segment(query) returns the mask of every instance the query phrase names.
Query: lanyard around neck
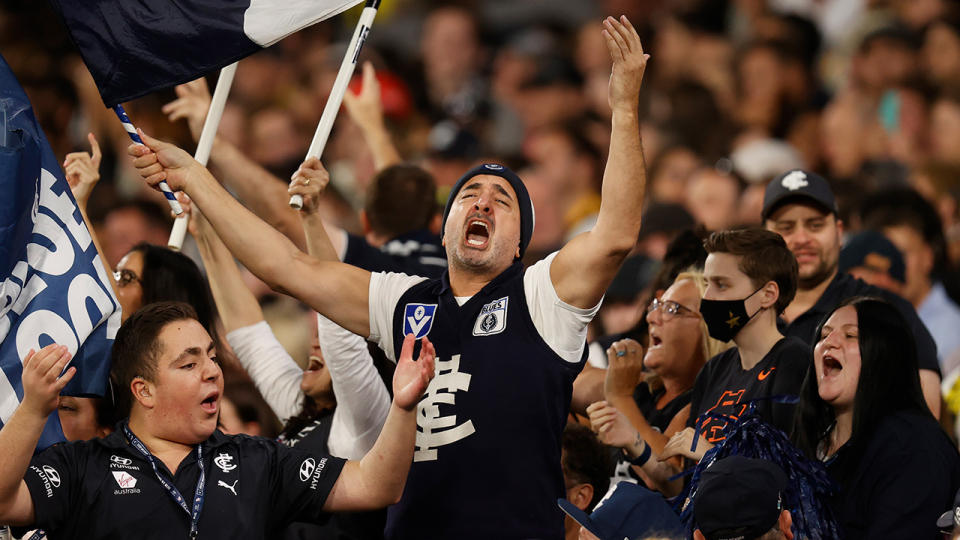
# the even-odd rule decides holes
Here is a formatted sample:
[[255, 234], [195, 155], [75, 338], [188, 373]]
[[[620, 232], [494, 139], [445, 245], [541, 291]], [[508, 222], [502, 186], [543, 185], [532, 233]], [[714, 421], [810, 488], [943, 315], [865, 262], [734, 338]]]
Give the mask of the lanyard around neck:
[[150, 452], [143, 443], [129, 428], [126, 422], [121, 425], [123, 433], [133, 447], [149, 461], [159, 481], [173, 500], [186, 512], [191, 521], [190, 526], [190, 539], [196, 539], [198, 534], [198, 524], [205, 497], [205, 471], [202, 456], [202, 444], [197, 444], [197, 461], [200, 473], [195, 492], [192, 511], [178, 489], [170, 480], [166, 479], [159, 469], [157, 464], [158, 460]]

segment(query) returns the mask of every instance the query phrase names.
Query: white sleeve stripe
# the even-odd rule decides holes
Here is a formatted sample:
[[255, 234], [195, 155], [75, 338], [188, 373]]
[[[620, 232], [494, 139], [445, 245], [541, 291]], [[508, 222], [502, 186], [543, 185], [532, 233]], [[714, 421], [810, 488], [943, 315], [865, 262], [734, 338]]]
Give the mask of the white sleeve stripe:
[[393, 320], [397, 305], [405, 292], [413, 286], [426, 280], [427, 278], [399, 273], [393, 273], [373, 272], [371, 276], [369, 291], [369, 308], [370, 340], [377, 342], [390, 361], [396, 361], [394, 346], [394, 335]]
[[526, 270], [524, 277], [524, 289], [530, 315], [538, 332], [551, 349], [567, 362], [576, 363], [580, 361], [586, 342], [587, 326], [596, 314], [602, 302], [591, 308], [579, 308], [566, 303], [559, 298], [550, 277], [550, 267], [557, 253], [554, 252]]

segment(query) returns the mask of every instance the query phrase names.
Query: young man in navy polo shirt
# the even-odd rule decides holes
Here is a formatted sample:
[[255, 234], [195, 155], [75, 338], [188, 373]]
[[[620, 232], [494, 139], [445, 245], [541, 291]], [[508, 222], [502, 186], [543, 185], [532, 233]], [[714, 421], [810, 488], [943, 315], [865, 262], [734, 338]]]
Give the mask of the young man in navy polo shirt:
[[412, 362], [413, 337], [406, 339], [394, 379], [394, 399], [380, 438], [364, 459], [354, 462], [298, 450], [260, 438], [224, 435], [216, 430], [223, 379], [212, 340], [187, 304], [169, 302], [152, 304], [131, 316], [118, 331], [114, 346], [112, 376], [119, 392], [121, 409], [130, 413], [114, 433], [104, 439], [58, 444], [30, 459], [48, 415], [55, 410], [59, 393], [76, 371], [72, 366], [61, 376], [71, 357], [65, 347], [52, 345], [26, 357], [23, 372], [24, 400], [0, 433], [0, 522], [41, 527], [53, 538], [268, 538], [293, 521], [322, 521], [326, 512], [380, 508], [396, 501], [401, 496], [414, 449], [416, 404], [433, 375], [433, 347], [426, 341], [418, 362]]
[[572, 381], [583, 366], [587, 324], [595, 314], [603, 293], [634, 244], [639, 231], [645, 180], [640, 134], [638, 97], [647, 57], [629, 20], [609, 18], [604, 22], [603, 35], [613, 62], [608, 94], [612, 112], [612, 133], [602, 189], [602, 204], [595, 228], [575, 238], [556, 253], [525, 271], [519, 262], [533, 232], [533, 207], [522, 181], [502, 165], [488, 164], [469, 171], [453, 189], [445, 213], [444, 242], [449, 266], [443, 278], [433, 280], [386, 273], [370, 273], [348, 265], [309, 257], [231, 198], [208, 172], [177, 147], [146, 137], [147, 147], [128, 149], [140, 174], [153, 186], [164, 178], [172, 188], [186, 192], [245, 266], [275, 288], [290, 293], [346, 329], [378, 342], [391, 358], [399, 348], [399, 338], [409, 332], [436, 342], [438, 374], [419, 408], [416, 460], [400, 504], [390, 509], [387, 531], [388, 538], [563, 538], [563, 516], [554, 501], [564, 493], [560, 457], [560, 439], [572, 395]]

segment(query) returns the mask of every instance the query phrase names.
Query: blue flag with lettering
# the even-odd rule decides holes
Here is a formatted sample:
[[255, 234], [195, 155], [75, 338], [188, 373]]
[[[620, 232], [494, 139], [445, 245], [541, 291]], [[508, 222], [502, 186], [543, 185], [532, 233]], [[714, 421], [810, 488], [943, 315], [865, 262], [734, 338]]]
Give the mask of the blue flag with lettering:
[[60, 13], [99, 89], [105, 104], [110, 107], [160, 89], [187, 82], [272, 45], [287, 35], [335, 15], [357, 4], [361, 0], [155, 0], [145, 1], [123, 0], [50, 0]]
[[[59, 164], [34, 115], [28, 99], [5, 60], [0, 56], [0, 221], [0, 422], [7, 422], [23, 398], [21, 379], [23, 359], [31, 349], [38, 350], [52, 343], [67, 346], [73, 356], [70, 364], [78, 369], [63, 394], [79, 396], [104, 396], [107, 389], [112, 342], [120, 323], [120, 309], [104, 268]], [[43, 448], [64, 439], [57, 415], [52, 414], [37, 448]]]

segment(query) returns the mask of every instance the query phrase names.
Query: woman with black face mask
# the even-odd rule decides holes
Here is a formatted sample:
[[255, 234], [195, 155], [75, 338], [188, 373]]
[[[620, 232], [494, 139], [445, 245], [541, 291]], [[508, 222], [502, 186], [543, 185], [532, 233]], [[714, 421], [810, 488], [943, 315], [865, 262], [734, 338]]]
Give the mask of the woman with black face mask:
[[[719, 340], [733, 340], [736, 346], [710, 359], [698, 375], [692, 394], [688, 427], [671, 438], [664, 450], [662, 458], [680, 456], [699, 461], [706, 451], [725, 439], [727, 428], [746, 412], [753, 401], [761, 418], [787, 433], [791, 430], [794, 405], [783, 403], [777, 398], [798, 396], [809, 359], [809, 348], [797, 338], [785, 338], [777, 328], [777, 315], [793, 300], [797, 283], [797, 261], [779, 235], [762, 229], [747, 229], [713, 233], [704, 243], [708, 254], [704, 274], [708, 284], [699, 308], [711, 336]], [[700, 430], [696, 448], [692, 449], [697, 426]]]

